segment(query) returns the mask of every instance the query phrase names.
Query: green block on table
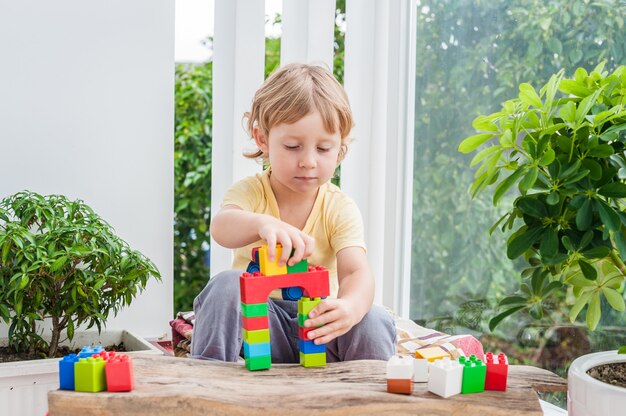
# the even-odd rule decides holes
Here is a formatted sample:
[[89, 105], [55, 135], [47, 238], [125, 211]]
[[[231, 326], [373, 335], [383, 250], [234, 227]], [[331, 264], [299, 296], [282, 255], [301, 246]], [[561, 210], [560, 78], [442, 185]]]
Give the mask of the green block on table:
[[[307, 319], [309, 319], [307, 315], [303, 315], [299, 313], [298, 316], [298, 323], [300, 327], [305, 328], [304, 323]], [[316, 327], [320, 327], [324, 325], [319, 325]]]
[[300, 364], [305, 367], [313, 367], [326, 366], [326, 353], [305, 354], [301, 352], [299, 354], [300, 360]]
[[483, 392], [484, 391], [486, 376], [486, 367], [484, 363], [473, 355], [469, 358], [461, 357], [459, 359], [459, 363], [464, 366], [463, 370], [462, 389], [463, 394]]
[[298, 300], [298, 313], [304, 315], [308, 317], [308, 315], [312, 309], [313, 310], [321, 301], [322, 300], [319, 298], [311, 298], [303, 297]]
[[98, 392], [106, 390], [105, 361], [101, 357], [95, 358], [89, 357], [91, 358], [82, 358], [74, 364], [75, 386], [75, 391], [86, 392]]
[[292, 266], [287, 265], [287, 273], [290, 274], [301, 273], [308, 272], [308, 262], [305, 258], [298, 263]]
[[246, 342], [250, 344], [270, 342], [270, 336], [269, 329], [258, 330], [248, 331], [243, 328], [243, 337]]
[[242, 315], [248, 318], [268, 316], [268, 308], [267, 303], [247, 304], [242, 302], [241, 305]]
[[271, 368], [271, 356], [262, 356], [247, 358], [245, 358], [245, 365], [247, 369], [252, 371], [259, 370], [267, 369]]

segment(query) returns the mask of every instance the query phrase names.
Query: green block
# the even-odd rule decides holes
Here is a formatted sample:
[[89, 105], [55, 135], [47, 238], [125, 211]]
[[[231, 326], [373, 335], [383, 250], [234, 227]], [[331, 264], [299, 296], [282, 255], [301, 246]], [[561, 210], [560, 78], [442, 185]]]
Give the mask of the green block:
[[[304, 321], [308, 319], [308, 317], [307, 315], [303, 315], [299, 313], [298, 316], [298, 323], [300, 327], [305, 328], [304, 323]], [[318, 328], [324, 325], [317, 325], [319, 326], [315, 326]]]
[[250, 344], [259, 343], [270, 342], [270, 336], [269, 329], [249, 331], [242, 329], [244, 341]]
[[326, 353], [305, 354], [301, 352], [299, 353], [300, 359], [300, 364], [305, 367], [313, 367], [326, 366]]
[[105, 366], [106, 362], [100, 357], [96, 358], [91, 357], [89, 358], [82, 358], [74, 364], [75, 386], [75, 391], [86, 392], [98, 392], [106, 390], [106, 383]]
[[484, 391], [486, 376], [486, 367], [484, 363], [473, 355], [468, 359], [464, 357], [460, 357], [459, 361], [463, 366], [462, 393], [465, 394], [482, 392]]
[[268, 314], [268, 308], [267, 303], [246, 304], [242, 302], [241, 305], [242, 315], [248, 318], [267, 316]]
[[271, 356], [262, 356], [247, 358], [245, 358], [245, 365], [247, 369], [253, 371], [258, 370], [269, 369], [271, 366]]
[[308, 262], [305, 258], [298, 263], [292, 266], [287, 265], [287, 273], [290, 274], [301, 273], [308, 272]]
[[298, 300], [298, 313], [304, 315], [308, 317], [308, 315], [312, 309], [313, 309], [321, 302], [321, 298], [311, 298], [303, 297]]

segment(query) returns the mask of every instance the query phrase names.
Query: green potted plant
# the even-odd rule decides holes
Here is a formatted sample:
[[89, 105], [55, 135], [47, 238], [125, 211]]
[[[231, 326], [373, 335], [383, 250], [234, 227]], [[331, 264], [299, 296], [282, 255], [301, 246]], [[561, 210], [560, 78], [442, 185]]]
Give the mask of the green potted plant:
[[463, 153], [477, 152], [469, 165], [479, 165], [470, 192], [475, 195], [493, 186], [493, 203], [498, 204], [506, 194], [515, 192], [517, 196], [507, 213], [495, 223], [490, 232], [499, 227], [512, 233], [507, 241], [507, 256], [511, 259], [523, 257], [529, 266], [523, 270], [520, 291], [499, 301], [500, 313], [491, 319], [489, 325], [492, 330], [505, 318], [524, 309], [535, 319], [542, 319], [547, 302], [553, 297], [564, 293], [573, 300], [569, 310], [569, 318], [573, 323], [586, 307], [586, 326], [594, 331], [600, 320], [602, 299], [620, 314], [626, 309], [623, 294], [626, 275], [626, 215], [624, 201], [626, 194], [626, 67], [621, 66], [611, 73], [605, 71], [603, 62], [590, 73], [582, 68], [576, 70], [572, 79], [566, 79], [563, 71], [557, 72], [538, 92], [528, 83], [520, 84], [518, 97], [505, 102], [501, 110], [493, 114], [478, 116], [472, 123], [478, 133], [463, 140], [458, 149]]
[[[124, 306], [129, 305], [135, 296], [144, 289], [150, 276], [160, 280], [159, 271], [151, 261], [114, 234], [112, 227], [99, 217], [90, 207], [80, 200], [73, 201], [61, 195], [42, 196], [31, 192], [20, 192], [0, 200], [0, 317], [9, 324], [9, 347], [18, 352], [42, 353], [48, 357], [56, 357], [60, 342], [65, 336], [71, 341], [78, 325], [95, 326], [99, 333], [111, 312], [115, 314]], [[42, 336], [42, 322], [49, 319], [51, 327], [50, 337]]]

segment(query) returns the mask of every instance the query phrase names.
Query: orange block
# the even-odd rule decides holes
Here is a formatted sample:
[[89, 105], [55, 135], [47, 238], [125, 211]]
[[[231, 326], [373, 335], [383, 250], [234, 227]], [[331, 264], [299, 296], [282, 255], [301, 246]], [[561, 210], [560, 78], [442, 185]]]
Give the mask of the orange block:
[[413, 393], [413, 384], [412, 379], [387, 379], [387, 392], [392, 393], [405, 394], [409, 395]]

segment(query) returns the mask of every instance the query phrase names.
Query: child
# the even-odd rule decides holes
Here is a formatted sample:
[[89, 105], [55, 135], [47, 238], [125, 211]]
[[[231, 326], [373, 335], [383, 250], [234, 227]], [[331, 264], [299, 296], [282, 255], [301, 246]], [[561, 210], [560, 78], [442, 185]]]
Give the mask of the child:
[[[279, 265], [293, 265], [308, 257], [309, 264], [325, 266], [329, 271], [331, 295], [310, 312], [304, 327], [323, 326], [308, 333], [315, 344], [327, 344], [327, 362], [363, 359], [387, 360], [395, 353], [395, 326], [389, 314], [380, 307], [373, 306], [374, 282], [366, 256], [361, 215], [355, 203], [330, 182], [336, 168], [345, 155], [353, 122], [347, 97], [342, 87], [327, 70], [320, 67], [300, 64], [289, 64], [272, 74], [255, 94], [250, 112], [245, 114], [247, 127], [259, 151], [245, 156], [259, 159], [270, 165], [264, 172], [238, 182], [227, 191], [220, 210], [211, 223], [212, 237], [222, 246], [234, 249], [233, 269], [214, 276], [193, 302], [196, 320], [192, 342], [192, 356], [200, 358], [209, 358], [226, 361], [237, 361], [242, 354], [242, 340], [239, 277], [249, 262], [253, 247], [267, 243], [270, 262], [275, 259], [277, 243], [283, 247]], [[283, 300], [279, 290], [271, 293], [268, 305], [272, 363], [299, 363], [297, 301]]]

